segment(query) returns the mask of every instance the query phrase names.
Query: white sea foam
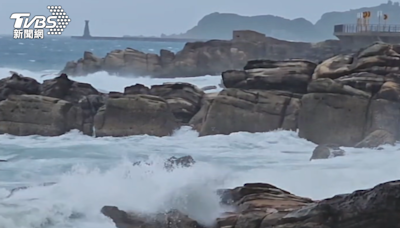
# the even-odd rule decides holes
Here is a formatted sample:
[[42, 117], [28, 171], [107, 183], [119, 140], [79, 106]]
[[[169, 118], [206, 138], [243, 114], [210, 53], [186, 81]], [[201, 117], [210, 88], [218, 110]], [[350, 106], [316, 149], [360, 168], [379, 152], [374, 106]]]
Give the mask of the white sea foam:
[[[177, 208], [204, 223], [211, 223], [225, 208], [220, 208], [214, 190], [219, 188], [234, 187], [247, 182], [265, 182], [270, 183], [299, 195], [319, 199], [364, 188], [369, 188], [379, 183], [399, 178], [400, 168], [396, 162], [400, 159], [399, 146], [384, 146], [383, 150], [344, 148], [347, 152], [345, 156], [326, 160], [309, 161], [314, 144], [298, 137], [296, 132], [280, 131], [264, 133], [235, 133], [227, 136], [221, 135], [198, 137], [197, 133], [184, 127], [170, 137], [135, 136], [118, 138], [109, 137], [95, 138], [83, 135], [76, 131], [57, 137], [25, 136], [0, 135], [0, 159], [11, 159], [6, 163], [0, 163], [0, 228], [34, 228], [43, 227], [72, 228], [115, 228], [114, 224], [100, 214], [100, 208], [105, 205], [114, 205], [123, 209], [147, 212], [154, 212]], [[121, 91], [125, 86], [137, 83], [148, 85], [169, 81], [186, 81], [202, 86], [219, 83], [219, 77], [207, 77], [175, 79], [127, 78], [111, 77], [101, 72], [85, 77], [79, 77], [74, 80], [92, 83], [97, 88], [106, 90]], [[171, 156], [178, 156], [190, 154], [198, 161], [192, 168], [178, 169], [173, 172], [165, 172], [162, 168], [162, 160]], [[15, 192], [11, 197], [5, 198], [9, 193], [8, 189], [16, 186], [33, 185], [56, 180], [57, 185], [42, 187], [35, 187]], [[155, 162], [152, 166], [131, 166], [132, 162], [143, 159]], [[45, 74], [14, 70], [28, 76], [41, 80], [40, 75]], [[7, 76], [9, 69], [0, 69], [0, 76]]]

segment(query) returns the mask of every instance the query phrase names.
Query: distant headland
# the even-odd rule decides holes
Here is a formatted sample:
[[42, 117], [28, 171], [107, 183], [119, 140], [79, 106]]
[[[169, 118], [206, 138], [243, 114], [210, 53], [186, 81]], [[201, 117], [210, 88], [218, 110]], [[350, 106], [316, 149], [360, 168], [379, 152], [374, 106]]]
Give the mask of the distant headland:
[[218, 39], [230, 39], [234, 30], [253, 30], [271, 37], [284, 40], [310, 42], [316, 42], [328, 39], [334, 39], [333, 30], [334, 26], [340, 24], [356, 24], [356, 15], [361, 12], [366, 11], [372, 12], [369, 21], [370, 24], [378, 24], [380, 19], [377, 17], [377, 13], [380, 11], [388, 15], [387, 24], [400, 24], [400, 6], [398, 2], [389, 1], [377, 6], [354, 9], [342, 12], [330, 12], [324, 13], [321, 17], [315, 24], [303, 18], [291, 20], [282, 17], [271, 15], [249, 16], [244, 16], [228, 13], [212, 13], [202, 18], [196, 26], [181, 34], [167, 35], [163, 35], [163, 37], [178, 38]]

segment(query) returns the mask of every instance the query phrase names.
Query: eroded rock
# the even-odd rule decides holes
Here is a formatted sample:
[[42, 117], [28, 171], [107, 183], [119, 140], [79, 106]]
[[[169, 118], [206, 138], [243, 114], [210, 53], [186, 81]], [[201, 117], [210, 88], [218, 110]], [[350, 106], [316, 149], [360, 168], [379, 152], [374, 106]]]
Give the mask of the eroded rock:
[[290, 93], [258, 90], [225, 89], [216, 96], [210, 104], [205, 120], [200, 131], [200, 135], [227, 134], [240, 131], [253, 132], [264, 132], [278, 129], [293, 130], [297, 129], [297, 116], [300, 106], [300, 100]]
[[175, 129], [179, 128], [179, 124], [177, 123], [169, 105], [164, 99], [156, 96], [141, 94], [143, 95], [132, 95], [108, 98], [105, 105], [100, 108], [94, 118], [94, 126], [96, 130], [96, 136], [123, 136], [147, 134], [157, 136], [164, 136], [171, 135]]
[[379, 146], [387, 144], [392, 145], [394, 145], [396, 141], [396, 139], [393, 134], [384, 130], [375, 130], [368, 135], [360, 142], [355, 145], [356, 148], [376, 148]]
[[203, 228], [200, 224], [195, 221], [177, 210], [172, 210], [165, 213], [149, 214], [143, 214], [135, 212], [126, 212], [114, 206], [105, 206], [100, 210], [104, 215], [112, 219], [115, 224], [117, 228]]
[[161, 85], [155, 85], [151, 86], [150, 91], [152, 95], [161, 97], [166, 100], [170, 107], [176, 119], [181, 123], [185, 124], [189, 123], [190, 119], [200, 110], [202, 102], [203, 97], [205, 93], [200, 89], [196, 86], [188, 83], [165, 83]]
[[19, 136], [34, 135], [51, 136], [55, 136], [63, 134], [73, 129], [81, 129], [83, 121], [80, 115], [81, 112], [78, 107], [67, 101], [49, 97], [37, 95], [13, 95], [8, 97], [8, 99], [0, 102], [0, 134], [6, 133]]
[[25, 77], [14, 72], [13, 72], [12, 76], [6, 78], [0, 79], [0, 101], [7, 99], [8, 96], [13, 95], [20, 95], [25, 94], [36, 95], [40, 94], [40, 83], [35, 80], [35, 79], [27, 77]]
[[311, 162], [311, 160], [320, 159], [326, 159], [345, 155], [345, 151], [343, 150], [339, 147], [335, 145], [330, 145], [326, 144], [324, 145], [319, 145], [313, 150], [312, 155], [310, 159]]
[[264, 90], [282, 90], [297, 93], [306, 93], [308, 84], [314, 71], [316, 64], [308, 61], [302, 60], [273, 61], [269, 60], [254, 60], [248, 62], [245, 66], [243, 71], [232, 70], [230, 71], [226, 71], [222, 73], [223, 83], [227, 88], [251, 89]]

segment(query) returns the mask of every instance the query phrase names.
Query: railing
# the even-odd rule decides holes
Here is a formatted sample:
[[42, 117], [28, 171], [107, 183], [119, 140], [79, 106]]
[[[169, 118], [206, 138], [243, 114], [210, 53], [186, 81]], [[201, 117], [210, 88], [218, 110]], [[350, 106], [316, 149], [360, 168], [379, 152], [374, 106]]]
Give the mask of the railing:
[[366, 25], [358, 24], [360, 25], [354, 24], [343, 24], [341, 25], [335, 25], [334, 28], [334, 32], [337, 33], [351, 33], [372, 32], [379, 32], [396, 33], [400, 33], [400, 25], [394, 25], [376, 24]]

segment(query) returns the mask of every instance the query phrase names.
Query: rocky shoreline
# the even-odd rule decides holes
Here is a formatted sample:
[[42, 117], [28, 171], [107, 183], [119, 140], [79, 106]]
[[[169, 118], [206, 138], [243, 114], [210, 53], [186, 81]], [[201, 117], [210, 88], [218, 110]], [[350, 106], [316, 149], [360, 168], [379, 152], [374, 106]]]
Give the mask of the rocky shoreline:
[[181, 126], [191, 126], [199, 132], [200, 136], [219, 134], [228, 134], [239, 131], [256, 132], [265, 132], [279, 129], [298, 131], [299, 136], [318, 144], [332, 144], [338, 146], [375, 147], [384, 144], [392, 144], [399, 139], [400, 105], [400, 45], [377, 43], [355, 53], [347, 55], [340, 54], [324, 61], [319, 64], [301, 59], [284, 61], [262, 60], [249, 61], [242, 70], [229, 70], [222, 73], [222, 79], [225, 89], [218, 93], [206, 93], [195, 86], [187, 83], [168, 83], [149, 87], [139, 84], [126, 87], [124, 93], [114, 92], [107, 94], [101, 93], [89, 84], [73, 81], [65, 74], [50, 80], [45, 80], [42, 84], [31, 78], [15, 74], [0, 80], [0, 132], [16, 135], [33, 135], [54, 136], [63, 134], [73, 129], [77, 129], [88, 135], [103, 136], [124, 136], [145, 134], [157, 136], [165, 136], [170, 135]]
[[292, 58], [300, 58], [317, 62], [343, 52], [340, 42], [336, 40], [329, 40], [318, 43], [292, 42], [266, 37], [262, 34], [258, 34], [259, 38], [251, 40], [212, 40], [205, 42], [200, 42], [186, 43], [182, 50], [176, 53], [163, 49], [158, 54], [145, 53], [131, 48], [127, 48], [123, 50], [115, 50], [109, 53], [104, 57], [99, 57], [90, 52], [85, 52], [82, 58], [76, 61], [72, 61], [67, 63], [61, 73], [65, 73], [70, 76], [82, 76], [102, 71], [112, 74], [123, 76], [132, 76], [136, 75], [168, 78], [177, 77], [186, 77], [210, 75], [219, 75], [227, 69], [240, 69], [245, 65], [247, 61], [254, 59], [261, 59], [280, 60]]
[[[289, 192], [267, 183], [248, 183], [233, 189], [220, 190], [221, 204], [230, 206], [234, 208], [234, 212], [227, 213], [216, 219], [214, 228], [332, 228], [336, 227], [345, 228], [394, 228], [399, 227], [400, 221], [399, 211], [400, 181], [391, 181], [376, 186], [370, 189], [356, 191], [350, 194], [343, 194], [318, 201], [294, 195]], [[212, 228], [201, 224], [177, 210], [172, 210], [165, 213], [153, 214], [143, 214], [135, 212], [126, 212], [114, 206], [104, 206], [100, 212], [112, 219], [117, 228], [136, 228], [140, 227], [155, 228], [171, 228], [175, 227], [184, 228]]]
[[[150, 214], [136, 211], [124, 211], [113, 205], [106, 205], [99, 209], [101, 213], [112, 220], [117, 228], [248, 228], [365, 228], [398, 228], [400, 223], [400, 179], [379, 184], [372, 188], [363, 190], [358, 190], [351, 193], [341, 194], [321, 200], [316, 200], [295, 195], [285, 190], [268, 183], [247, 183], [232, 189], [216, 189], [215, 194], [219, 196], [219, 204], [226, 209], [224, 213], [217, 215], [212, 225], [202, 224], [178, 210], [174, 209], [168, 211]], [[172, 157], [165, 161], [164, 167], [167, 172], [173, 172], [177, 169], [187, 169], [197, 164], [191, 156], [185, 156], [180, 158]], [[26, 190], [30, 186], [23, 186], [11, 190], [7, 198], [13, 197], [15, 192]], [[141, 165], [148, 166], [152, 163], [143, 163], [139, 161], [131, 165], [137, 166]], [[39, 186], [49, 186], [58, 184], [53, 182], [47, 182]]]

